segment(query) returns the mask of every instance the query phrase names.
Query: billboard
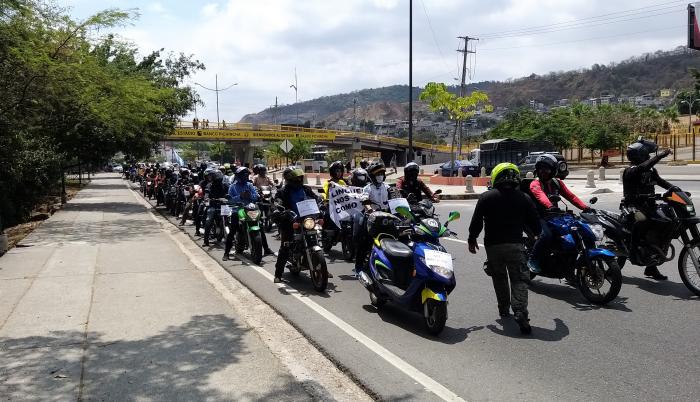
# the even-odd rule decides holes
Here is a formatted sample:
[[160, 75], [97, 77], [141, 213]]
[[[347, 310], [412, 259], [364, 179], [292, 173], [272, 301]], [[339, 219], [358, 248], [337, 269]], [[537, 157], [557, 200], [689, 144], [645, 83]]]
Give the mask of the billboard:
[[688, 48], [700, 50], [700, 26], [699, 28], [696, 12], [700, 7], [700, 3], [689, 3], [688, 6]]

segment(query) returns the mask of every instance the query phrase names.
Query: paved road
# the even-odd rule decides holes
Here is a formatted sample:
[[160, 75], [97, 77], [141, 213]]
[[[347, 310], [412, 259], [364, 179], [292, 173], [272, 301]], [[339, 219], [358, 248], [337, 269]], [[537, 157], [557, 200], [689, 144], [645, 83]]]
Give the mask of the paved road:
[[[529, 296], [533, 335], [522, 338], [514, 321], [499, 319], [491, 281], [480, 269], [486, 256], [482, 249], [476, 256], [466, 252], [466, 229], [475, 203], [470, 201], [440, 203], [437, 210], [444, 218], [450, 210], [460, 211], [463, 218], [452, 227], [460, 236], [444, 243], [455, 259], [458, 284], [450, 299], [448, 326], [439, 337], [428, 336], [423, 330], [420, 316], [405, 312], [390, 305], [379, 311], [370, 306], [367, 292], [351, 275], [352, 264], [331, 258], [339, 252], [332, 252], [328, 269], [335, 274], [326, 293], [313, 292], [306, 274], [297, 279], [287, 275], [288, 283], [278, 287], [271, 283], [275, 257], [265, 257], [261, 268], [237, 260], [222, 263], [227, 270], [284, 315], [340, 365], [346, 368], [361, 382], [381, 397], [390, 400], [434, 400], [455, 397], [472, 400], [696, 400], [700, 393], [697, 333], [700, 328], [697, 320], [698, 302], [679, 280], [675, 261], [664, 265], [663, 271], [671, 277], [666, 283], [644, 278], [639, 267], [628, 266], [623, 271], [624, 283], [618, 299], [605, 308], [589, 305], [577, 290], [555, 280], [537, 279]], [[617, 209], [620, 195], [602, 194], [598, 208]], [[700, 184], [676, 183], [700, 195]], [[216, 245], [207, 251], [220, 260], [223, 250]], [[269, 236], [274, 249], [280, 244]], [[192, 234], [193, 228], [187, 225], [185, 231]]]

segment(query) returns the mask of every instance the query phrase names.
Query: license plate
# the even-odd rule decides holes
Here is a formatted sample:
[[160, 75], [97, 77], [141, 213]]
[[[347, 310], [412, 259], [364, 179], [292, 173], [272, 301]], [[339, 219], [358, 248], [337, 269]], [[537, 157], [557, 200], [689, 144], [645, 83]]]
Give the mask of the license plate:
[[230, 206], [226, 205], [222, 205], [221, 208], [221, 216], [230, 216], [232, 213], [232, 209]]
[[190, 192], [188, 191], [184, 191], [183, 193], [185, 197], [189, 197], [190, 196]]
[[149, 187], [152, 183], [153, 182], [147, 182], [147, 184]]

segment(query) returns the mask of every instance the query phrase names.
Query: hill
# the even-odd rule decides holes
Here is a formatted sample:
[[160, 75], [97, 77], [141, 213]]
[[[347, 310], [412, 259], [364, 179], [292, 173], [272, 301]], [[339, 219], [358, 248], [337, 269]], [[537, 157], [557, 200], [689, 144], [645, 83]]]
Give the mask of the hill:
[[[487, 92], [494, 106], [512, 108], [527, 105], [531, 99], [549, 106], [559, 99], [582, 100], [603, 95], [630, 96], [658, 93], [660, 89], [677, 90], [691, 88], [694, 82], [688, 72], [689, 67], [700, 69], [700, 57], [693, 51], [681, 46], [671, 51], [657, 51], [606, 65], [595, 64], [589, 68], [563, 72], [552, 72], [542, 75], [532, 74], [526, 77], [504, 81], [486, 81], [470, 84], [467, 91], [480, 90]], [[373, 120], [383, 119], [407, 120], [406, 100], [408, 93], [408, 85], [396, 85], [387, 87], [361, 90], [349, 93], [327, 96], [303, 102], [296, 105], [285, 105], [244, 116], [240, 122], [294, 122], [298, 111], [300, 121], [312, 120], [317, 124], [322, 122], [328, 127], [343, 120], [347, 121], [356, 116], [358, 121], [362, 119]], [[425, 106], [417, 102], [416, 107], [418, 114], [414, 118], [427, 113]], [[414, 99], [418, 98], [421, 88], [413, 88]], [[356, 113], [353, 109], [355, 99], [357, 103]], [[452, 91], [458, 92], [458, 87], [451, 87]]]

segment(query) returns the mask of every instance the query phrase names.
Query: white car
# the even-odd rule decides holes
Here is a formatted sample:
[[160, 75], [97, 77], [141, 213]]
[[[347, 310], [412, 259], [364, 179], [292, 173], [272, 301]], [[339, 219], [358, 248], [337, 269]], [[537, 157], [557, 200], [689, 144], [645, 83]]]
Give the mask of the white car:
[[122, 173], [123, 173], [123, 167], [120, 165], [113, 165], [113, 172]]

